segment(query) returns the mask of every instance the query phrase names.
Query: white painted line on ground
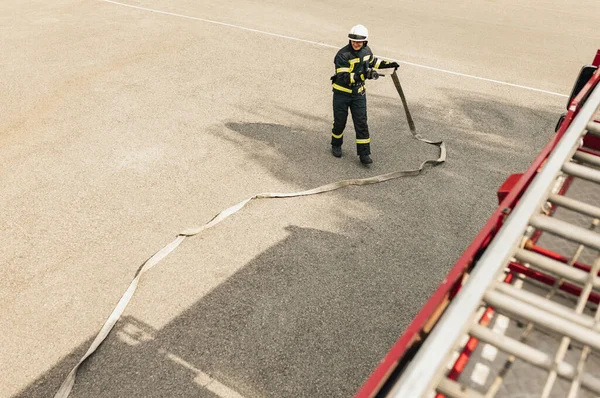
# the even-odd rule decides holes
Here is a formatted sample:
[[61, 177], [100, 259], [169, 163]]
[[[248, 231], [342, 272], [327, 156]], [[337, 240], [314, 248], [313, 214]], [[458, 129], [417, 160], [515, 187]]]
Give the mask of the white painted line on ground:
[[498, 350], [496, 347], [489, 344], [485, 344], [482, 351], [481, 356], [483, 358], [491, 362], [493, 362], [497, 356]]
[[220, 398], [244, 398], [240, 394], [216, 380], [209, 375], [194, 367], [194, 366], [183, 359], [171, 353], [165, 353], [166, 357], [174, 362], [191, 371], [197, 374], [193, 381], [207, 389]]
[[523, 284], [523, 282], [524, 284], [523, 279], [517, 279], [514, 284], [514, 287], [518, 289], [522, 289]]
[[490, 368], [487, 366], [481, 363], [476, 363], [476, 364], [471, 376], [471, 380], [476, 383], [482, 386], [486, 384], [487, 379], [490, 372]]
[[[171, 16], [199, 21], [257, 33], [290, 40], [331, 48], [338, 49], [338, 46], [298, 38], [259, 30], [222, 22], [196, 17], [137, 6], [132, 5], [111, 0], [101, 0], [101, 1], [135, 9]], [[562, 97], [568, 97], [568, 95], [511, 83], [481, 77], [442, 69], [386, 57], [384, 58], [400, 63], [439, 72], [473, 79], [529, 90]], [[377, 56], [381, 58], [385, 57]]]
[[494, 326], [493, 329], [494, 332], [500, 334], [504, 334], [508, 327], [509, 323], [509, 318], [503, 315], [497, 315], [497, 318]]
[[291, 40], [333, 48], [339, 48], [339, 46], [330, 45], [325, 43], [317, 42], [279, 34], [259, 30], [222, 22], [180, 14], [163, 11], [154, 9], [131, 5], [111, 0], [100, 0], [105, 2], [123, 6], [140, 10], [162, 14], [177, 17], [199, 21], [219, 25], [252, 32], [276, 37]]

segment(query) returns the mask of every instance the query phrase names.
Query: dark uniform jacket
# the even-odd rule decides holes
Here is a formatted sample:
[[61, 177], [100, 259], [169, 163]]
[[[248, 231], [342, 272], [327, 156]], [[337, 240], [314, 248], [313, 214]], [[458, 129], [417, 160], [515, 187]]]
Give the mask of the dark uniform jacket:
[[376, 58], [369, 47], [365, 45], [358, 51], [354, 51], [350, 43], [339, 50], [334, 59], [335, 69], [335, 74], [331, 79], [333, 83], [332, 86], [334, 92], [349, 94], [363, 94], [365, 87], [366, 73], [369, 68], [373, 68], [377, 69], [391, 67], [390, 62]]

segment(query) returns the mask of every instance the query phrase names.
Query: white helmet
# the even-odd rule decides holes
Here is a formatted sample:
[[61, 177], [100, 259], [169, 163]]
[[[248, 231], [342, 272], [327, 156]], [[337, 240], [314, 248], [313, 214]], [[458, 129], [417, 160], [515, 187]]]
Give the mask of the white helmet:
[[348, 35], [348, 38], [352, 41], [360, 42], [364, 42], [367, 41], [368, 37], [368, 29], [364, 26], [359, 24], [352, 27]]

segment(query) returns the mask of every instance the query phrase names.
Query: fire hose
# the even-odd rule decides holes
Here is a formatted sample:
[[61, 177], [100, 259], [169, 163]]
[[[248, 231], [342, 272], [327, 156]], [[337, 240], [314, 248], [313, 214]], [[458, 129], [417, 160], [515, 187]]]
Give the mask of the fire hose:
[[107, 337], [122, 314], [133, 296], [143, 274], [152, 268], [173, 251], [187, 238], [194, 236], [214, 226], [240, 210], [249, 202], [255, 199], [264, 199], [285, 198], [305, 196], [328, 192], [351, 186], [358, 186], [374, 184], [395, 179], [400, 177], [415, 176], [421, 173], [427, 165], [436, 166], [446, 161], [446, 149], [444, 141], [433, 141], [426, 139], [416, 132], [415, 126], [406, 101], [398, 76], [395, 69], [391, 76], [402, 102], [412, 136], [417, 140], [439, 147], [439, 157], [434, 160], [423, 161], [417, 169], [397, 171], [376, 176], [359, 179], [349, 179], [331, 183], [307, 190], [289, 193], [260, 193], [244, 200], [220, 212], [207, 223], [199, 227], [190, 228], [178, 234], [176, 238], [145, 261], [137, 270], [128, 288], [86, 352], [75, 366], [71, 370], [55, 395], [55, 398], [67, 398], [74, 385], [78, 369], [98, 348]]

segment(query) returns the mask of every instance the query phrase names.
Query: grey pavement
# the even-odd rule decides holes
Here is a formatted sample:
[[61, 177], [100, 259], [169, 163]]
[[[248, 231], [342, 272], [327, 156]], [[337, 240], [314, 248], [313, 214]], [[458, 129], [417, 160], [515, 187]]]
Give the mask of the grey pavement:
[[[132, 5], [229, 24], [225, 25], [126, 7], [101, 0], [5, 1], [0, 4], [0, 187], [0, 381], [0, 397], [51, 397], [112, 311], [140, 264], [186, 228], [204, 224], [220, 211], [258, 192], [294, 192], [336, 181], [413, 168], [437, 156], [436, 149], [411, 138], [398, 96], [389, 77], [367, 84], [374, 164], [367, 170], [354, 157], [352, 126], [347, 127], [343, 159], [330, 156], [331, 94], [329, 83], [335, 50], [317, 43], [344, 46], [348, 29], [358, 22], [370, 28], [370, 45], [376, 54], [419, 65], [403, 64], [399, 72], [418, 131], [426, 137], [447, 142], [448, 162], [421, 175], [367, 187], [355, 187], [312, 197], [256, 201], [215, 228], [187, 241], [143, 278], [134, 299], [108, 340], [81, 370], [72, 396], [219, 396], [272, 397], [295, 396], [350, 396], [355, 393], [480, 229], [496, 206], [495, 191], [509, 174], [524, 171], [550, 137], [565, 104], [565, 97], [444, 72], [452, 71], [568, 95], [580, 67], [592, 59], [599, 41], [596, 17], [600, 4], [587, 0], [576, 4], [525, 2], [480, 2], [469, 7], [460, 1], [387, 1], [352, 7], [342, 1], [289, 3], [248, 1], [131, 1]], [[263, 34], [259, 30], [306, 41]]]

